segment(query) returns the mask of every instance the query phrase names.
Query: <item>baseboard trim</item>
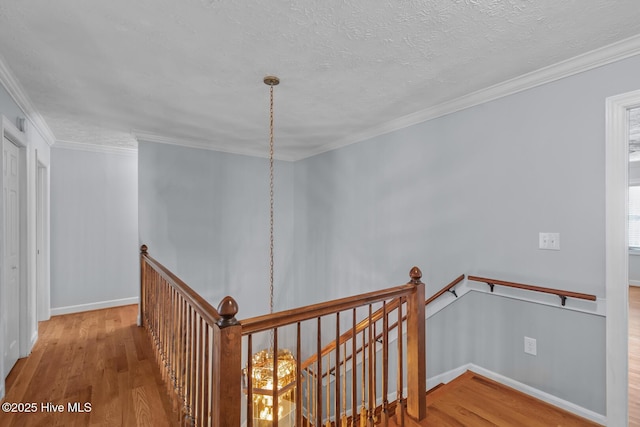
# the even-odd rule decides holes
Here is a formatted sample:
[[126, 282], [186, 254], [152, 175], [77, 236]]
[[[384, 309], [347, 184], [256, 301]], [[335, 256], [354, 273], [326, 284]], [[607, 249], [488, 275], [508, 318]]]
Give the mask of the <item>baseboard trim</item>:
[[38, 330], [36, 329], [33, 333], [31, 337], [30, 345], [29, 350], [29, 354], [30, 354], [32, 350], [38, 339]]
[[632, 286], [640, 287], [640, 281], [636, 280], [629, 280], [629, 285]]
[[51, 310], [51, 316], [61, 315], [101, 309], [122, 306], [127, 305], [138, 304], [140, 298], [136, 297], [130, 297], [132, 298], [127, 298], [83, 304], [63, 307], [53, 308]]
[[595, 412], [535, 388], [528, 385], [502, 375], [481, 367], [472, 363], [459, 368], [453, 371], [463, 370], [462, 372], [469, 370], [526, 394], [562, 409], [584, 418], [603, 425], [607, 425], [607, 420], [606, 416]]
[[431, 389], [439, 384], [443, 383], [445, 384], [453, 380], [465, 372], [470, 369], [471, 364], [467, 364], [459, 367], [446, 372], [427, 379], [427, 391]]

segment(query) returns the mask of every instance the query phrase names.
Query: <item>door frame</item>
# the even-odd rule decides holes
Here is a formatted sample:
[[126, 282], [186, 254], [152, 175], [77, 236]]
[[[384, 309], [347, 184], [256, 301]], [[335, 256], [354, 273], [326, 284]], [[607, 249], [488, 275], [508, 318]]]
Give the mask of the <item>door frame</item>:
[[[0, 125], [0, 137], [5, 137], [19, 148], [19, 189], [20, 193], [19, 210], [20, 223], [19, 229], [20, 260], [18, 265], [20, 306], [19, 311], [19, 357], [27, 356], [31, 348], [31, 338], [29, 333], [28, 280], [28, 267], [29, 263], [28, 256], [28, 191], [27, 144], [26, 135], [3, 115]], [[0, 396], [4, 396], [5, 389], [4, 384], [4, 378], [8, 373], [4, 371], [4, 362], [0, 366]], [[4, 281], [4, 247], [0, 244], [0, 281]], [[4, 217], [5, 211], [3, 203], [0, 209], [0, 224], [4, 224]], [[0, 350], [4, 353], [4, 333], [0, 332]], [[0, 288], [0, 300], [4, 301], [4, 283]], [[4, 152], [0, 149], [0, 165], [4, 160]], [[0, 236], [4, 239], [4, 227], [0, 227]], [[0, 188], [3, 183], [3, 178], [0, 173]], [[0, 331], [5, 330], [4, 325], [0, 325]]]
[[605, 278], [606, 300], [606, 399], [607, 425], [620, 426], [628, 424], [628, 245], [628, 187], [629, 141], [629, 130], [628, 109], [640, 106], [640, 90], [606, 98], [605, 194], [605, 236]]
[[37, 149], [35, 154], [36, 204], [35, 202], [36, 216], [36, 224], [35, 228], [36, 240], [35, 244], [36, 268], [35, 278], [36, 284], [36, 321], [44, 321], [50, 319], [50, 298], [49, 273], [50, 269], [49, 262], [49, 223], [47, 219], [49, 216], [49, 170], [48, 165], [39, 154]]

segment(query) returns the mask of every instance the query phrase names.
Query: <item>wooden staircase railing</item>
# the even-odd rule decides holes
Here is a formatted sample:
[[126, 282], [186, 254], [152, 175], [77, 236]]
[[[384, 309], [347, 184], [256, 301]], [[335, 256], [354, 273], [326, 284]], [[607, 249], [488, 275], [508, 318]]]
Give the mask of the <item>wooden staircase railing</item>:
[[[145, 327], [155, 347], [156, 358], [173, 403], [175, 412], [179, 414], [180, 424], [186, 426], [241, 426], [239, 399], [241, 391], [239, 376], [241, 367], [240, 326], [235, 317], [237, 306], [231, 297], [224, 298], [217, 310], [192, 289], [148, 254], [146, 244], [141, 249], [141, 295], [140, 300], [141, 326]], [[233, 371], [237, 375], [227, 375]], [[221, 408], [230, 408], [229, 412]]]
[[[422, 420], [426, 414], [425, 289], [420, 270], [415, 266], [410, 273], [411, 279], [407, 284], [387, 289], [238, 321], [235, 317], [239, 309], [232, 297], [225, 297], [216, 310], [183, 282], [150, 256], [144, 245], [141, 249], [141, 320], [155, 346], [157, 359], [183, 425], [240, 426], [242, 409], [242, 351], [248, 360], [246, 372], [251, 372], [252, 355], [257, 343], [269, 341], [274, 356], [273, 369], [278, 367], [279, 331], [294, 332], [283, 337], [284, 345], [291, 344], [296, 358], [295, 425], [331, 425], [372, 426], [376, 423], [388, 424], [392, 405], [398, 417], [397, 425], [404, 425], [404, 413], [415, 420]], [[252, 378], [246, 375], [247, 427], [255, 426], [252, 411]], [[391, 349], [389, 343], [389, 319], [397, 319], [398, 329], [395, 348]], [[323, 338], [332, 335], [340, 344], [328, 351]], [[278, 407], [278, 383], [271, 388], [274, 407]], [[395, 375], [389, 372], [392, 354], [397, 364]], [[396, 403], [391, 405], [387, 399], [394, 387]], [[301, 363], [303, 356], [314, 354], [320, 355]], [[344, 375], [330, 375], [341, 367]], [[378, 330], [382, 335], [382, 343], [377, 343]], [[270, 424], [278, 427], [278, 416]], [[340, 332], [347, 326], [354, 332]], [[403, 338], [406, 327], [406, 344]]]

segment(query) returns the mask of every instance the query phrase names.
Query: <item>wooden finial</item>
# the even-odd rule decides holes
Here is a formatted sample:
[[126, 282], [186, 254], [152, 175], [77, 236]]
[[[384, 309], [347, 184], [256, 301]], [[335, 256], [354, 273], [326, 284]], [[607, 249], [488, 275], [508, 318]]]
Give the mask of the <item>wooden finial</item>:
[[417, 283], [418, 282], [419, 282], [422, 276], [422, 273], [420, 269], [416, 266], [414, 266], [410, 271], [411, 282]]
[[143, 254], [147, 254], [148, 253], [148, 249], [147, 245], [143, 244], [140, 248], [140, 252]]
[[218, 323], [218, 326], [222, 327], [234, 325], [238, 324], [238, 322], [235, 318], [235, 316], [238, 312], [238, 305], [236, 301], [230, 296], [226, 296], [220, 303], [217, 308], [218, 312], [222, 318]]

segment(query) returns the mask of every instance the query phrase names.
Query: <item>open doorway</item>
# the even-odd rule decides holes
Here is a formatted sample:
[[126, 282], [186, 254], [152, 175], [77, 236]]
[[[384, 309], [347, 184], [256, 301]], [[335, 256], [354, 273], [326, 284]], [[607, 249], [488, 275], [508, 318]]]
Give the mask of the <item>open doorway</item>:
[[628, 229], [629, 163], [630, 110], [640, 107], [640, 90], [608, 98], [606, 102], [606, 123], [605, 168], [606, 182], [605, 186], [606, 236], [605, 260], [606, 302], [606, 390], [607, 425], [628, 425], [629, 417], [628, 405], [629, 399], [629, 360], [628, 356], [629, 344], [629, 239]]
[[49, 232], [48, 211], [49, 207], [48, 198], [49, 175], [47, 166], [40, 157], [36, 149], [36, 255], [36, 303], [37, 321], [49, 320], [50, 316], [50, 298], [48, 252], [49, 254]]
[[640, 426], [640, 107], [628, 109], [629, 147], [629, 211], [628, 215], [629, 245], [629, 305], [628, 374], [628, 394], [629, 426]]

